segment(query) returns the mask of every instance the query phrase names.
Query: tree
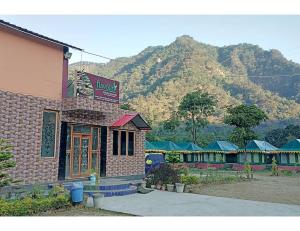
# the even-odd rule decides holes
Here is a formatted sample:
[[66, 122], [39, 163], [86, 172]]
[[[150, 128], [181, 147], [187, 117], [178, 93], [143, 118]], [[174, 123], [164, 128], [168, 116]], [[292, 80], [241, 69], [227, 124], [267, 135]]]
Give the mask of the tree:
[[131, 106], [130, 104], [126, 103], [120, 105], [120, 109], [132, 111], [134, 111], [134, 110]]
[[281, 147], [282, 146], [291, 140], [295, 139], [300, 138], [300, 126], [298, 125], [289, 125], [284, 128], [285, 129], [280, 128], [269, 131], [266, 135], [265, 138], [266, 141], [277, 147]]
[[165, 122], [164, 120], [162, 124], [164, 129], [170, 131], [175, 131], [175, 130], [180, 124], [179, 118], [174, 114], [167, 120]]
[[178, 112], [181, 117], [185, 120], [188, 130], [191, 131], [192, 137], [193, 142], [196, 143], [197, 139], [197, 130], [198, 128], [206, 126], [208, 123], [207, 116], [212, 115], [215, 110], [215, 107], [217, 102], [213, 96], [211, 96], [207, 93], [203, 93], [200, 91], [196, 91], [187, 94], [184, 96], [178, 108]]
[[12, 160], [13, 156], [12, 152], [12, 146], [4, 139], [0, 139], [0, 187], [6, 186], [13, 182], [12, 178], [10, 178], [8, 173], [7, 172], [8, 169], [15, 167], [16, 163]]
[[258, 126], [260, 123], [268, 118], [264, 111], [261, 110], [261, 109], [254, 105], [245, 105], [243, 104], [238, 106], [229, 108], [227, 109], [227, 113], [228, 113], [224, 118], [224, 123], [228, 124], [229, 125], [235, 126], [235, 128], [230, 136], [230, 140], [235, 143], [241, 147], [247, 146], [246, 145], [247, 140], [249, 140], [257, 138], [257, 136], [254, 131], [251, 130], [251, 128]]

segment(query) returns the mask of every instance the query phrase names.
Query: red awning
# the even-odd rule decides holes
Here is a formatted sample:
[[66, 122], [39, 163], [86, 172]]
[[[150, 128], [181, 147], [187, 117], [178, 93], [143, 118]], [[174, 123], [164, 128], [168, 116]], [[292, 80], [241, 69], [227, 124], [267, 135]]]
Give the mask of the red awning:
[[136, 113], [134, 114], [127, 114], [123, 115], [116, 121], [111, 125], [112, 128], [121, 127], [125, 125], [130, 122], [132, 122], [135, 126], [141, 130], [150, 130], [151, 128], [146, 121], [142, 118], [140, 114]]

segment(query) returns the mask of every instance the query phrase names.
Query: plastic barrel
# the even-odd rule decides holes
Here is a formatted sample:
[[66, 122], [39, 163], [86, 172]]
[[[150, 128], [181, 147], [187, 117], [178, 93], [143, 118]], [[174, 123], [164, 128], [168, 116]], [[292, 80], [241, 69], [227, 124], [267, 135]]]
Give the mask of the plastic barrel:
[[71, 193], [71, 198], [73, 203], [81, 203], [83, 200], [83, 183], [81, 182], [77, 182], [72, 184]]

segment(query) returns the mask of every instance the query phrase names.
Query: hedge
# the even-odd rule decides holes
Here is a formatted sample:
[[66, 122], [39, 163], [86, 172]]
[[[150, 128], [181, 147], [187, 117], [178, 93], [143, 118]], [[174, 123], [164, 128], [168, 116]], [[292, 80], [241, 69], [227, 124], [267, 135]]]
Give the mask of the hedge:
[[23, 199], [19, 200], [8, 201], [0, 199], [0, 216], [27, 216], [36, 214], [50, 210], [69, 207], [71, 205], [70, 203], [69, 196], [65, 194], [61, 194], [56, 196], [44, 198], [40, 198], [34, 199], [30, 197], [27, 197]]

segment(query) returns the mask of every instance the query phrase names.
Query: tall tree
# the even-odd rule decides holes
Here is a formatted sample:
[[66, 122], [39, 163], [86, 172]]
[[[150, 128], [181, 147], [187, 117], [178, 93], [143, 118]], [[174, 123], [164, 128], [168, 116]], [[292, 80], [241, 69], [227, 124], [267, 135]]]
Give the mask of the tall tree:
[[268, 118], [264, 111], [261, 110], [261, 109], [254, 105], [245, 105], [243, 104], [238, 106], [229, 108], [227, 110], [227, 114], [224, 118], [224, 123], [235, 126], [235, 128], [230, 136], [230, 140], [235, 143], [241, 147], [245, 147], [247, 140], [249, 140], [257, 138], [257, 136], [253, 130], [250, 129], [257, 126], [260, 124], [260, 123]]
[[192, 139], [195, 144], [197, 140], [197, 130], [201, 127], [203, 127], [208, 124], [207, 116], [212, 115], [215, 110], [215, 107], [217, 102], [215, 98], [207, 93], [204, 93], [200, 91], [196, 91], [187, 94], [184, 96], [178, 108], [178, 112], [181, 117], [185, 120], [188, 130], [191, 131]]
[[0, 187], [2, 187], [8, 185], [13, 182], [12, 178], [10, 178], [8, 173], [7, 172], [8, 169], [15, 167], [15, 161], [12, 160], [13, 156], [12, 151], [12, 147], [6, 140], [2, 139], [0, 139]]

